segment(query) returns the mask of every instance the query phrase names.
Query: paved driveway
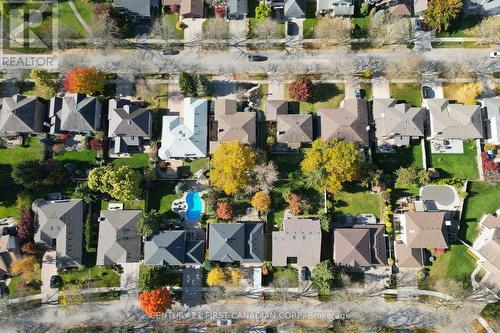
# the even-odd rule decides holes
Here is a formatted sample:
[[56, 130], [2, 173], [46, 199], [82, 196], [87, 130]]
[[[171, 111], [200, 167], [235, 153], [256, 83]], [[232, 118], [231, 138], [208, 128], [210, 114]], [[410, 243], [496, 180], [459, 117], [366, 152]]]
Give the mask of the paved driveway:
[[181, 114], [182, 110], [183, 110], [183, 96], [181, 92], [178, 84], [169, 84], [168, 89], [168, 108], [170, 112], [177, 112]]
[[247, 36], [247, 19], [244, 19], [240, 20], [230, 20], [229, 23], [229, 30], [231, 38], [233, 38], [237, 40], [245, 40]]
[[42, 280], [41, 289], [41, 293], [44, 294], [50, 295], [57, 292], [59, 290], [56, 288], [50, 288], [50, 279], [52, 275], [57, 275], [56, 256], [56, 250], [46, 251], [42, 259], [41, 274], [41, 282]]
[[199, 39], [199, 38], [202, 34], [202, 26], [205, 19], [200, 19], [186, 18], [182, 20], [185, 25], [184, 34], [184, 38], [185, 42], [190, 42]]
[[183, 280], [182, 291], [183, 303], [191, 307], [197, 306], [201, 304], [202, 298], [202, 291], [203, 279], [202, 268], [197, 268], [189, 267], [183, 270]]
[[373, 80], [372, 82], [373, 96], [375, 98], [390, 98], [390, 95], [389, 82], [385, 80]]
[[116, 83], [116, 96], [126, 97], [135, 95], [134, 94], [134, 75], [130, 75], [130, 74], [125, 75], [121, 74], [123, 75], [118, 75]]

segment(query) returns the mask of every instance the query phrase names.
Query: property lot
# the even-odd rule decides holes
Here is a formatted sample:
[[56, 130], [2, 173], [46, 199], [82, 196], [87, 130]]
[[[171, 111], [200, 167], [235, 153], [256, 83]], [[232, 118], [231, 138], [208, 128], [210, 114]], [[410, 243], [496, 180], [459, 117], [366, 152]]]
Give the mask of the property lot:
[[[335, 108], [339, 107], [341, 102], [345, 98], [344, 88], [344, 84], [324, 83], [316, 83], [313, 85], [312, 100], [308, 102], [295, 102], [289, 103], [292, 109], [297, 113], [316, 113], [318, 109], [331, 108]], [[289, 86], [287, 83], [285, 86], [285, 99], [290, 99], [289, 94]]]
[[476, 145], [474, 140], [470, 140], [468, 141], [464, 141], [464, 154], [458, 154], [436, 153], [430, 154], [430, 147], [428, 141], [426, 143], [429, 150], [427, 150], [429, 157], [429, 167], [434, 168], [440, 172], [440, 178], [454, 178], [474, 180], [478, 178], [478, 172], [476, 158]]
[[421, 90], [420, 84], [412, 83], [391, 83], [389, 87], [390, 87], [390, 96], [395, 99], [399, 101], [404, 101], [411, 104], [413, 107], [417, 107], [422, 106]]

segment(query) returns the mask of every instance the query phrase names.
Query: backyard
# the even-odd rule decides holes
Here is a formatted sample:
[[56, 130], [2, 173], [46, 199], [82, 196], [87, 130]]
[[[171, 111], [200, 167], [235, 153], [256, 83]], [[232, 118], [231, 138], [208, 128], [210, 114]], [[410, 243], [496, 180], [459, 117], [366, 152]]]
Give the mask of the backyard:
[[395, 147], [395, 153], [376, 153], [374, 156], [374, 161], [378, 168], [383, 170], [387, 174], [391, 174], [401, 167], [412, 167], [418, 169], [423, 169], [422, 152], [421, 140], [412, 140], [409, 146]]
[[303, 159], [306, 152], [307, 152], [308, 148], [301, 148], [298, 153], [284, 154], [273, 154], [271, 158], [277, 167], [280, 174], [280, 178], [284, 178], [284, 179], [288, 178], [289, 173], [300, 170], [300, 164]]
[[429, 152], [429, 167], [434, 168], [440, 172], [440, 178], [454, 178], [474, 180], [478, 178], [478, 172], [476, 158], [476, 145], [474, 140], [470, 140], [468, 141], [464, 141], [464, 154], [438, 153], [430, 153], [430, 146], [428, 141], [427, 144], [427, 152]]
[[[290, 107], [293, 111], [290, 113], [316, 113], [318, 109], [331, 108], [335, 108], [339, 107], [341, 102], [345, 98], [344, 84], [326, 83], [317, 82], [313, 84], [312, 96], [312, 100], [308, 102], [289, 102]], [[285, 84], [285, 99], [290, 100], [289, 91], [289, 84]]]
[[149, 189], [147, 209], [149, 210], [154, 209], [160, 212], [165, 214], [166, 217], [171, 218], [176, 218], [179, 216], [171, 210], [171, 206], [173, 201], [178, 198], [174, 191], [176, 183], [174, 182], [161, 181], [157, 181], [153, 188]]
[[422, 104], [421, 93], [420, 89], [420, 84], [414, 83], [390, 83], [390, 96], [398, 101], [404, 101], [411, 104], [411, 106], [416, 107], [420, 107]]
[[101, 266], [92, 266], [94, 267], [80, 268], [76, 269], [60, 274], [63, 281], [62, 290], [70, 286], [75, 286], [78, 288], [92, 288], [115, 287], [120, 287], [120, 275], [113, 269]]
[[365, 188], [363, 188], [356, 184], [347, 184], [342, 192], [339, 193], [334, 196], [334, 209], [335, 213], [339, 213], [352, 215], [363, 214], [373, 214], [378, 218], [380, 218], [380, 196], [377, 194], [372, 194]]
[[148, 154], [142, 153], [133, 153], [130, 158], [118, 158], [112, 159], [112, 163], [114, 167], [118, 167], [120, 166], [127, 165], [132, 168], [135, 169], [141, 169], [147, 167], [150, 163]]

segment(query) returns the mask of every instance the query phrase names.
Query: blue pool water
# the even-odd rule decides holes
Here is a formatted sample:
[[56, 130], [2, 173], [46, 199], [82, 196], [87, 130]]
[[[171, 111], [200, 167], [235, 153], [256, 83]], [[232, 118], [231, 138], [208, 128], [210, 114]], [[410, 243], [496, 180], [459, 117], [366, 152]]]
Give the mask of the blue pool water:
[[185, 199], [187, 204], [186, 218], [191, 221], [198, 221], [200, 217], [202, 214], [203, 203], [199, 193], [197, 192], [188, 192]]

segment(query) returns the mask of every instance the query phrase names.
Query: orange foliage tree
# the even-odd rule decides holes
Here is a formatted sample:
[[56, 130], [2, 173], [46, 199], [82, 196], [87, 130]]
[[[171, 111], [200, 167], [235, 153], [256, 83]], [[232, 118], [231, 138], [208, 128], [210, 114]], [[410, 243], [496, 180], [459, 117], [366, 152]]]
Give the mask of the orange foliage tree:
[[302, 212], [302, 200], [300, 196], [300, 195], [293, 193], [292, 195], [291, 193], [288, 203], [289, 203], [289, 207], [290, 213], [291, 213], [296, 216], [300, 215]]
[[268, 193], [264, 192], [265, 191], [260, 191], [255, 194], [251, 201], [252, 206], [257, 210], [260, 212], [263, 212], [268, 211], [271, 205], [271, 199]]
[[64, 88], [66, 92], [73, 93], [81, 93], [90, 95], [94, 95], [104, 91], [105, 78], [104, 73], [98, 70], [94, 67], [87, 68], [83, 67], [74, 67], [73, 69], [69, 70], [66, 74], [64, 81]]
[[171, 308], [173, 303], [171, 298], [171, 294], [168, 289], [164, 288], [158, 288], [149, 292], [145, 292], [141, 293], [139, 297], [140, 305], [144, 312], [150, 317], [160, 316], [160, 315], [164, 314], [167, 310]]
[[232, 218], [233, 214], [233, 209], [231, 203], [227, 201], [223, 201], [218, 203], [216, 211], [216, 216], [221, 219], [225, 220], [229, 220]]

